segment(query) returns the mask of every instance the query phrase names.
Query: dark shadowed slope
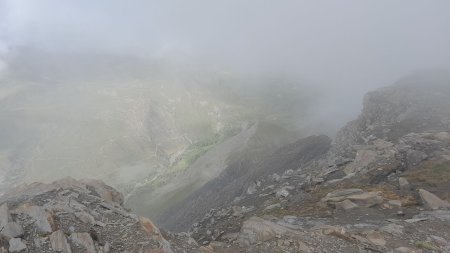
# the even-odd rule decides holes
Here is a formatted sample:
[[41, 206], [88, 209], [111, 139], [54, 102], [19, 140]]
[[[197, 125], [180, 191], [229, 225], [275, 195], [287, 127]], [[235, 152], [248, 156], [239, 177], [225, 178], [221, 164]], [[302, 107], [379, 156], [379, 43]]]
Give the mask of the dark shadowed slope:
[[253, 157], [249, 156], [244, 156], [244, 158], [233, 163], [217, 178], [209, 182], [203, 187], [195, 192], [186, 200], [169, 211], [160, 216], [158, 220], [159, 225], [168, 229], [177, 231], [186, 230], [197, 220], [204, 216], [207, 211], [212, 208], [216, 208], [226, 203], [230, 203], [234, 198], [244, 194], [248, 186], [258, 179], [273, 173], [281, 173], [290, 169], [296, 169], [300, 167], [304, 164], [314, 159], [318, 159], [326, 153], [330, 147], [331, 139], [323, 135], [321, 136], [313, 136], [305, 138], [284, 147], [256, 162], [252, 161]]

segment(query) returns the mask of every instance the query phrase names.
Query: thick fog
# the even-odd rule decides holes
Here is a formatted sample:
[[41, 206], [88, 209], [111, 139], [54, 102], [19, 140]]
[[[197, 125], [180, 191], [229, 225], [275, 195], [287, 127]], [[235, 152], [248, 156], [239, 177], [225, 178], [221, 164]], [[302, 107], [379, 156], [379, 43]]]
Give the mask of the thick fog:
[[[272, 111], [271, 120], [278, 120], [283, 127], [287, 115], [304, 126], [313, 121], [311, 132], [333, 134], [346, 122], [356, 117], [360, 110], [363, 94], [377, 87], [389, 85], [404, 76], [421, 69], [450, 69], [450, 0], [372, 0], [323, 0], [300, 1], [230, 0], [217, 1], [205, 0], [163, 0], [159, 1], [73, 0], [0, 0], [0, 159], [0, 166], [15, 171], [26, 171], [31, 179], [54, 176], [51, 172], [43, 175], [42, 170], [65, 168], [75, 176], [87, 176], [80, 172], [92, 173], [91, 167], [105, 167], [104, 171], [89, 176], [100, 177], [115, 167], [120, 179], [133, 168], [140, 173], [149, 173], [143, 169], [155, 164], [169, 166], [198, 140], [206, 140], [205, 129], [222, 133], [227, 136], [252, 117], [260, 117], [260, 112]], [[201, 88], [187, 89], [179, 83], [220, 83], [230, 75], [228, 82], [243, 90], [253, 88], [237, 95], [224, 87], [207, 90]], [[155, 67], [159, 61], [178, 69], [177, 77], [171, 78], [172, 72]], [[187, 159], [185, 167], [212, 145], [208, 145]], [[0, 170], [0, 178], [21, 178], [14, 174], [7, 176]], [[204, 143], [218, 143], [224, 139], [211, 139]], [[144, 89], [145, 85], [158, 87], [152, 90]], [[185, 80], [179, 72], [190, 73]], [[227, 123], [232, 131], [222, 130]], [[127, 72], [126, 78], [121, 78], [124, 68]], [[42, 75], [30, 75], [38, 69]], [[53, 85], [65, 82], [64, 88]], [[13, 71], [15, 76], [3, 78]], [[251, 97], [252, 92], [262, 94]]]
[[[224, 1], [116, 1], [0, 0], [0, 53], [4, 54], [8, 46], [25, 45], [55, 51], [110, 53], [154, 58], [167, 57], [195, 64], [217, 67], [221, 69], [256, 76], [282, 75], [294, 79], [299, 79], [327, 90], [337, 99], [319, 111], [336, 110], [344, 105], [353, 114], [358, 110], [361, 94], [374, 87], [388, 85], [400, 77], [418, 69], [429, 68], [448, 68], [450, 64], [450, 2], [445, 0], [363, 1], [359, 0], [339, 1], [300, 1], [288, 0], [278, 1], [240, 0]], [[0, 63], [0, 69], [6, 69], [5, 63]]]

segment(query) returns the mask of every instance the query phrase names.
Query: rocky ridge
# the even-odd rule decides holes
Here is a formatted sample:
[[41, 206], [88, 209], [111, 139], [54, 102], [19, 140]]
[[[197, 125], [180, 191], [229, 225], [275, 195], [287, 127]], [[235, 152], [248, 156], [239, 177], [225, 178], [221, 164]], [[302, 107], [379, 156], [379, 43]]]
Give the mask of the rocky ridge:
[[[398, 84], [368, 94], [365, 99], [364, 108], [359, 118], [344, 127], [333, 142], [325, 136], [312, 136], [286, 146], [265, 157], [257, 167], [229, 167], [223, 173], [225, 181], [212, 181], [204, 186], [213, 190], [214, 195], [204, 195], [207, 191], [199, 191], [193, 200], [198, 202], [214, 200], [214, 207], [208, 210], [202, 204], [196, 209], [194, 205], [166, 217], [172, 223], [192, 224], [189, 233], [174, 233], [157, 229], [149, 220], [129, 213], [122, 205], [123, 198], [120, 193], [98, 181], [66, 179], [49, 184], [34, 184], [17, 189], [0, 197], [1, 242], [0, 252], [202, 252], [230, 253], [241, 252], [382, 252], [403, 253], [450, 252], [450, 123], [450, 105], [450, 81], [444, 82], [432, 75], [406, 79]], [[196, 210], [200, 214], [189, 216]], [[212, 198], [219, 195], [227, 198]]]
[[[445, 79], [418, 75], [405, 79], [392, 86], [369, 93], [365, 98], [364, 108], [360, 116], [341, 130], [325, 157], [319, 156], [306, 162], [298, 163], [296, 168], [286, 168], [283, 163], [273, 163], [275, 173], [259, 177], [250, 178], [242, 184], [246, 187], [233, 200], [211, 210], [200, 220], [192, 225], [192, 236], [201, 244], [210, 245], [218, 251], [225, 245], [234, 249], [228, 252], [446, 252], [450, 252], [450, 213], [449, 209], [450, 175], [450, 78]], [[296, 155], [302, 157], [301, 152]]]
[[0, 252], [62, 252], [67, 253], [86, 252], [90, 253], [125, 252], [171, 252], [170, 243], [163, 238], [160, 232], [149, 219], [129, 213], [123, 206], [123, 198], [122, 194], [98, 180], [76, 180], [67, 178], [48, 184], [35, 183], [30, 185], [25, 185], [7, 193], [1, 197], [0, 214]]

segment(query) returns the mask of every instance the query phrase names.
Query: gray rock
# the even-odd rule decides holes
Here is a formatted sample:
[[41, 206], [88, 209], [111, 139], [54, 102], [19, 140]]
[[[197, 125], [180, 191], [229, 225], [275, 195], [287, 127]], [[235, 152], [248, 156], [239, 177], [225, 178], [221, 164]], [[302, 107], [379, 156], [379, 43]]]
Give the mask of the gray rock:
[[423, 189], [419, 189], [419, 194], [422, 200], [427, 207], [434, 210], [437, 209], [449, 209], [450, 207], [450, 203], [441, 199], [435, 195]]
[[255, 182], [251, 182], [247, 189], [247, 194], [250, 195], [251, 195], [257, 192], [257, 184]]
[[15, 210], [17, 212], [26, 214], [32, 217], [37, 228], [39, 233], [44, 234], [49, 234], [53, 232], [52, 227], [53, 219], [51, 215], [45, 211], [43, 207], [37, 206], [32, 206], [24, 205]]
[[399, 177], [398, 182], [399, 180], [399, 186], [401, 189], [405, 189], [409, 187], [410, 185], [407, 179], [403, 177]]
[[359, 207], [358, 206], [358, 205], [354, 203], [350, 200], [347, 199], [345, 200], [344, 201], [335, 203], [336, 209], [345, 210], [349, 210], [355, 208]]
[[394, 252], [397, 253], [419, 253], [419, 251], [417, 251], [411, 248], [405, 247], [399, 247], [395, 249]]
[[76, 245], [84, 249], [86, 253], [96, 253], [93, 240], [89, 234], [90, 233], [74, 233], [70, 236], [70, 240]]
[[[327, 194], [325, 198], [322, 199], [323, 202], [328, 202], [334, 205], [339, 202], [341, 202], [345, 200], [349, 200], [353, 203], [357, 205], [365, 206], [366, 207], [370, 207], [381, 204], [384, 201], [379, 192], [364, 192], [360, 189], [348, 189], [344, 190], [338, 190]], [[350, 207], [352, 206], [348, 201], [346, 207]]]
[[417, 165], [428, 157], [425, 153], [420, 151], [414, 150], [408, 150], [407, 153], [406, 158], [408, 166], [415, 166]]
[[[336, 190], [327, 194], [325, 198], [322, 199], [322, 201], [326, 201], [325, 202], [330, 200], [333, 201], [340, 201], [344, 200], [346, 196], [363, 193], [364, 191], [361, 189], [346, 189], [342, 190]], [[340, 199], [337, 199], [338, 198]]]
[[359, 171], [363, 168], [367, 166], [378, 159], [379, 157], [376, 151], [375, 151], [368, 149], [362, 149], [357, 151], [354, 161], [350, 163], [344, 168], [344, 172], [347, 174], [354, 173]]
[[396, 224], [389, 224], [380, 228], [381, 231], [388, 233], [395, 236], [399, 236], [403, 234], [404, 232], [404, 227], [400, 225]]
[[72, 253], [71, 248], [67, 241], [66, 237], [62, 230], [57, 230], [50, 235], [50, 242], [52, 246], [52, 249], [55, 251], [66, 253]]
[[85, 211], [81, 211], [79, 212], [75, 212], [74, 215], [81, 221], [85, 223], [93, 225], [97, 223], [96, 222], [93, 216], [88, 213], [84, 212]]
[[9, 240], [9, 252], [21, 252], [26, 250], [27, 248], [25, 244], [24, 244], [20, 238], [13, 238]]
[[280, 188], [282, 189], [278, 189], [275, 193], [276, 197], [279, 198], [285, 198], [289, 195], [289, 191], [285, 188]]
[[435, 242], [437, 244], [441, 246], [447, 246], [448, 244], [447, 240], [446, 240], [443, 238], [438, 236], [432, 235], [430, 235], [431, 240]]
[[261, 218], [255, 216], [245, 221], [244, 220], [239, 237], [239, 241], [244, 244], [248, 245], [249, 244], [254, 244], [254, 243], [267, 241], [283, 235], [289, 235], [293, 236], [300, 235], [300, 232], [292, 230]]
[[275, 181], [276, 182], [280, 181], [281, 177], [276, 173], [273, 174], [269, 176], [269, 180]]
[[0, 225], [1, 227], [5, 226], [8, 222], [12, 221], [12, 220], [7, 203], [2, 203], [4, 204], [0, 205]]
[[287, 215], [283, 217], [284, 222], [291, 224], [296, 224], [298, 220], [298, 217], [297, 216]]
[[368, 232], [367, 236], [366, 236], [369, 241], [373, 244], [379, 246], [384, 246], [386, 245], [386, 241], [381, 233], [377, 231], [372, 231]]
[[283, 179], [287, 179], [292, 177], [294, 173], [295, 172], [291, 169], [290, 169], [286, 171], [285, 171], [282, 176]]
[[415, 216], [410, 220], [427, 220], [432, 218], [441, 220], [442, 221], [449, 222], [450, 220], [450, 210], [435, 210], [433, 211], [425, 211]]
[[382, 203], [383, 202], [383, 198], [382, 198], [380, 193], [378, 192], [365, 192], [365, 193], [348, 196], [347, 199], [352, 201], [353, 202], [358, 205], [361, 205], [366, 207], [370, 207], [378, 205]]
[[10, 222], [5, 225], [1, 227], [4, 228], [1, 230], [0, 235], [4, 236], [9, 239], [22, 236], [24, 231], [23, 230], [20, 224], [19, 224], [15, 222]]
[[281, 204], [279, 203], [275, 203], [277, 204], [273, 204], [268, 206], [264, 208], [264, 211], [271, 210], [276, 208], [280, 208], [281, 206]]
[[388, 201], [389, 205], [399, 207], [403, 206], [402, 205], [402, 204], [400, 200], [390, 200]]

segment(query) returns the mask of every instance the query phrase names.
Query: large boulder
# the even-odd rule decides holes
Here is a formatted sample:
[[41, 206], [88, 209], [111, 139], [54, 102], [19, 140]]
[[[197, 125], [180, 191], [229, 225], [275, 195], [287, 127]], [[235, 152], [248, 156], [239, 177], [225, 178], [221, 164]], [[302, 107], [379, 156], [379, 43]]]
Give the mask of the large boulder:
[[423, 189], [419, 189], [419, 194], [425, 205], [429, 208], [434, 210], [437, 209], [450, 209], [450, 203], [441, 199], [432, 193], [429, 192]]
[[365, 192], [360, 189], [345, 189], [343, 190], [336, 190], [327, 194], [323, 199], [322, 197], [322, 202], [326, 202], [331, 205], [344, 209], [350, 209], [354, 208], [358, 206], [370, 207], [381, 204], [383, 201], [383, 199], [380, 192]]

